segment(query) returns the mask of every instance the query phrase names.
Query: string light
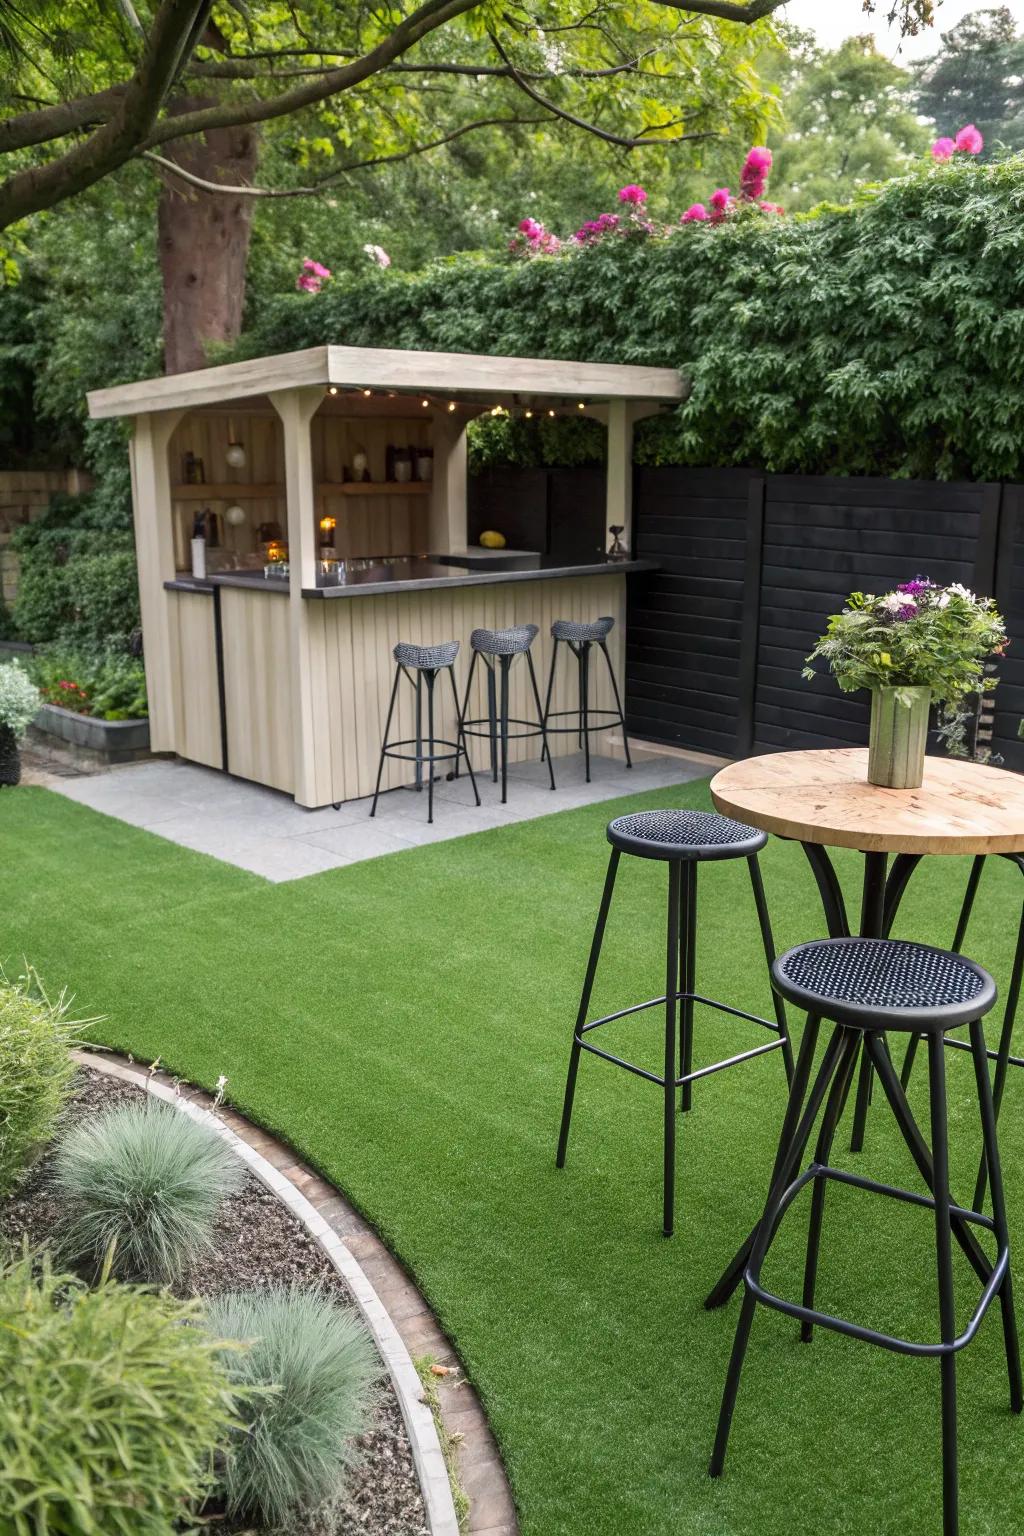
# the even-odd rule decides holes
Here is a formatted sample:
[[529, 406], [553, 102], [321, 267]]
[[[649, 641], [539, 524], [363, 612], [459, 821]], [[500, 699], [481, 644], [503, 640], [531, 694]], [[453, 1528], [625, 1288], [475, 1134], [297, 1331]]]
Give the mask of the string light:
[[455, 412], [456, 408], [456, 402], [453, 401], [448, 403], [448, 409], [449, 413]]
[[533, 414], [532, 409], [526, 409], [524, 414], [527, 419], [532, 418]]
[[578, 404], [578, 409], [581, 411], [585, 410], [585, 402], [580, 401]]
[[364, 388], [362, 392], [365, 397], [371, 397], [373, 391], [369, 388]]
[[423, 408], [429, 408], [430, 403], [428, 399], [424, 399], [420, 402]]
[[548, 409], [548, 416], [552, 418], [556, 417], [556, 412], [554, 408]]
[[337, 396], [338, 392], [338, 387], [333, 385], [329, 387], [328, 392], [331, 396]]

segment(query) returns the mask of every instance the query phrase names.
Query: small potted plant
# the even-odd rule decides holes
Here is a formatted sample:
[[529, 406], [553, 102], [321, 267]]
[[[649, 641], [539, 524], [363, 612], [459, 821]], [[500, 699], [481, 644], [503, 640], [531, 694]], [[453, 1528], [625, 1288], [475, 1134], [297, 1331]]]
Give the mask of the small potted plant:
[[16, 661], [0, 664], [0, 786], [14, 786], [20, 782], [21, 768], [19, 747], [27, 729], [37, 713], [42, 702], [40, 693], [21, 666]]
[[[954, 707], [965, 695], [992, 689], [997, 679], [985, 672], [985, 661], [993, 654], [1000, 654], [1008, 643], [1004, 622], [992, 599], [978, 597], [959, 582], [942, 587], [923, 577], [905, 582], [882, 596], [852, 592], [843, 611], [830, 617], [827, 630], [806, 661], [825, 660], [845, 693], [868, 687], [872, 695], [868, 772], [870, 783], [893, 788], [917, 788], [922, 781], [930, 704]], [[809, 664], [802, 675], [813, 679], [815, 672]]]

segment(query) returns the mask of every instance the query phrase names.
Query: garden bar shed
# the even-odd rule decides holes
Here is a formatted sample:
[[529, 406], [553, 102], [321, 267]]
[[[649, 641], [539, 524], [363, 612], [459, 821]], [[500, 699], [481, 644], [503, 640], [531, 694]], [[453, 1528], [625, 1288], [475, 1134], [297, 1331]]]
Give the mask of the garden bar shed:
[[[632, 427], [635, 421], [681, 399], [681, 380], [675, 370], [578, 362], [321, 346], [92, 392], [88, 398], [92, 418], [130, 417], [133, 497], [152, 747], [292, 793], [300, 805], [316, 807], [372, 793], [393, 673], [392, 648], [399, 641], [432, 644], [458, 638], [466, 655], [471, 629], [536, 623], [538, 668], [546, 666], [551, 621], [612, 616], [617, 620], [609, 644], [621, 673], [628, 579], [643, 562], [605, 559], [613, 525], [630, 548]], [[526, 415], [592, 415], [608, 426], [605, 539], [594, 538], [579, 561], [556, 564], [543, 549], [492, 551], [467, 542], [466, 426], [487, 410]], [[576, 681], [567, 670], [559, 676], [553, 707], [572, 706]], [[390, 763], [386, 787], [409, 777], [400, 763]], [[594, 707], [610, 703], [602, 677], [595, 680]], [[521, 716], [527, 701], [513, 692], [511, 714]], [[576, 751], [575, 739], [563, 736], [555, 751]], [[451, 702], [439, 730], [452, 734]], [[483, 698], [470, 700], [471, 714], [485, 710]], [[593, 528], [594, 507], [578, 508]]]

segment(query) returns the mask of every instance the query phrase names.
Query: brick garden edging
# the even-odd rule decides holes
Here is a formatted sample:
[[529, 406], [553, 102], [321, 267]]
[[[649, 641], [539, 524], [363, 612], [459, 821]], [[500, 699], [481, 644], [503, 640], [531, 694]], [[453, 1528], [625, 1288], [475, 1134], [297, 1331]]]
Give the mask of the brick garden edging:
[[275, 1193], [320, 1246], [346, 1282], [372, 1334], [393, 1382], [407, 1430], [432, 1536], [457, 1536], [460, 1530], [440, 1440], [413, 1359], [427, 1355], [453, 1370], [452, 1378], [438, 1377], [435, 1388], [445, 1433], [460, 1437], [454, 1446], [457, 1475], [470, 1507], [462, 1531], [468, 1536], [519, 1536], [514, 1506], [497, 1447], [476, 1394], [461, 1373], [457, 1357], [415, 1285], [373, 1231], [337, 1190], [298, 1160], [290, 1149], [225, 1105], [213, 1110], [211, 1096], [190, 1087], [187, 1097], [176, 1092], [176, 1080], [160, 1071], [154, 1073], [106, 1052], [74, 1051], [73, 1056], [82, 1066], [131, 1083], [203, 1122], [211, 1123], [256, 1177]]

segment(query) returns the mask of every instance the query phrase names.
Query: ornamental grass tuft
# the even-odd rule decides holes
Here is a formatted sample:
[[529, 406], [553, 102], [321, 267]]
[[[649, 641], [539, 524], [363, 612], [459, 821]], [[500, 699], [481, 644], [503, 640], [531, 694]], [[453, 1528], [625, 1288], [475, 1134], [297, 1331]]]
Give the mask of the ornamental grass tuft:
[[9, 1193], [32, 1156], [53, 1134], [60, 1111], [69, 1096], [74, 1067], [69, 1048], [85, 1022], [73, 1023], [68, 1019], [69, 999], [65, 992], [52, 1002], [33, 971], [10, 984], [0, 969], [0, 1196]]
[[221, 1296], [209, 1305], [206, 1324], [215, 1338], [249, 1346], [225, 1352], [224, 1363], [233, 1384], [244, 1394], [246, 1431], [234, 1437], [226, 1463], [224, 1487], [228, 1515], [292, 1529], [306, 1510], [342, 1493], [348, 1473], [358, 1459], [355, 1437], [367, 1429], [375, 1403], [374, 1384], [382, 1370], [369, 1333], [354, 1312], [327, 1299], [319, 1292], [293, 1289]]
[[60, 1251], [71, 1261], [87, 1260], [99, 1267], [113, 1244], [112, 1269], [121, 1278], [167, 1284], [178, 1282], [213, 1245], [213, 1226], [221, 1200], [239, 1188], [244, 1177], [243, 1166], [212, 1128], [179, 1111], [151, 1100], [143, 1104], [120, 1106], [69, 1130], [58, 1143], [53, 1182], [65, 1201], [58, 1236]]
[[0, 1268], [0, 1523], [4, 1536], [171, 1536], [209, 1492], [216, 1452], [236, 1423], [232, 1395], [222, 1363], [223, 1349], [197, 1323], [198, 1305], [115, 1283], [104, 1274], [95, 1290], [27, 1254]]

